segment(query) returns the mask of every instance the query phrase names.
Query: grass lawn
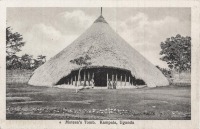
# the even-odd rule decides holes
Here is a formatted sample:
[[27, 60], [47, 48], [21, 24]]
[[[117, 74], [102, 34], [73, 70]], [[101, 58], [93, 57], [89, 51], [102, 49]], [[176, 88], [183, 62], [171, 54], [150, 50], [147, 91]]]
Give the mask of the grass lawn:
[[58, 88], [38, 87], [32, 86], [25, 84], [7, 84], [6, 97], [6, 107], [7, 119], [61, 119], [65, 120], [69, 119], [73, 120], [78, 119], [97, 119], [95, 120], [104, 119], [110, 119], [114, 120], [121, 119], [129, 119], [136, 120], [140, 119], [145, 120], [158, 120], [162, 119], [164, 120], [171, 119], [171, 120], [178, 119], [191, 119], [191, 87], [189, 86], [179, 87], [181, 86], [173, 86], [153, 88], [133, 89], [91, 89], [83, 90], [77, 93], [76, 94], [74, 89], [64, 89]]

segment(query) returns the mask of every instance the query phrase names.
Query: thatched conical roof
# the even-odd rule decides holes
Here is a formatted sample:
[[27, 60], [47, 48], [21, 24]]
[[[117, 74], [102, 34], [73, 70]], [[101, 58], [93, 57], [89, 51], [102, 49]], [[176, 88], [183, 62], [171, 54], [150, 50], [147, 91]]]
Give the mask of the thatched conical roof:
[[141, 79], [150, 87], [161, 86], [165, 86], [169, 84], [168, 80], [164, 76], [154, 65], [145, 58], [137, 51], [133, 48], [113, 30], [105, 20], [102, 15], [93, 23], [93, 25], [87, 30], [78, 38], [63, 50], [44, 64], [34, 71], [33, 75], [30, 79], [28, 83], [31, 85], [42, 86], [50, 86], [54, 85], [62, 78], [70, 74], [72, 70], [80, 68], [75, 64], [74, 64], [69, 61], [79, 57], [86, 54], [91, 57], [91, 63], [92, 63], [91, 67], [112, 67], [130, 70], [132, 75], [139, 79]]

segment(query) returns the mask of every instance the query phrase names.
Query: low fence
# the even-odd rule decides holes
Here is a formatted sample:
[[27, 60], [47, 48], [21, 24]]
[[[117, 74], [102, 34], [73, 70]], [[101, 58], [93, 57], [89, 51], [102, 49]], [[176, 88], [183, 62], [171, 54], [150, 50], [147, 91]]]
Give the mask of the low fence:
[[184, 72], [180, 73], [174, 72], [172, 75], [171, 82], [174, 84], [180, 84], [178, 85], [185, 84], [191, 84], [191, 73], [189, 72]]
[[18, 83], [27, 83], [31, 76], [33, 72], [32, 70], [6, 70], [6, 82], [7, 84]]

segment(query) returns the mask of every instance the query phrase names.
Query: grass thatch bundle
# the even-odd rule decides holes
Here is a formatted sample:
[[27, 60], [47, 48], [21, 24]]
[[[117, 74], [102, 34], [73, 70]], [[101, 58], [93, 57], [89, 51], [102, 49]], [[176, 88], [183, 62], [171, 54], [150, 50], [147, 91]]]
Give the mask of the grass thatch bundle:
[[40, 67], [34, 71], [33, 75], [29, 81], [29, 84], [39, 86], [50, 86], [54, 85], [62, 78], [70, 74], [72, 70], [77, 69], [80, 67], [75, 64], [70, 63], [70, 60], [72, 60], [86, 54], [91, 57], [91, 63], [92, 63], [91, 67], [102, 67], [106, 66], [130, 70], [132, 75], [139, 79], [144, 80], [148, 87], [165, 86], [169, 84], [168, 80], [164, 76], [158, 69], [138, 52], [133, 48], [112, 29], [102, 16], [100, 16], [89, 29], [67, 47]]

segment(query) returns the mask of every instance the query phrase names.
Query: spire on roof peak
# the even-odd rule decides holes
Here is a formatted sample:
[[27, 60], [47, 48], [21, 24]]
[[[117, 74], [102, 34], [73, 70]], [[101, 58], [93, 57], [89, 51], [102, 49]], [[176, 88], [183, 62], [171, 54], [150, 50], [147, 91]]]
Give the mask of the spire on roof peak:
[[102, 15], [102, 6], [101, 8], [101, 13], [99, 17], [93, 22], [95, 23], [100, 22], [107, 23], [103, 16]]
[[101, 8], [101, 17], [102, 15], [102, 6]]

